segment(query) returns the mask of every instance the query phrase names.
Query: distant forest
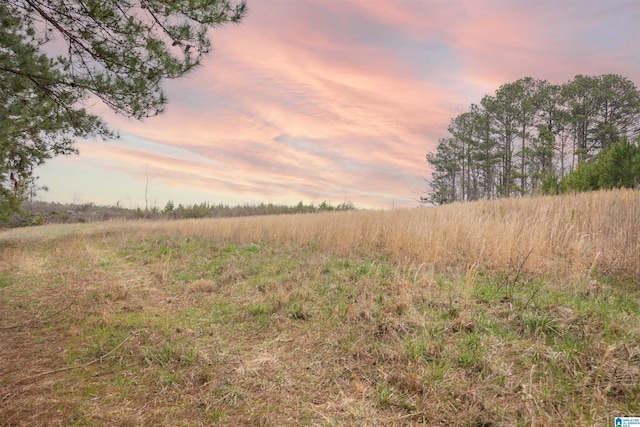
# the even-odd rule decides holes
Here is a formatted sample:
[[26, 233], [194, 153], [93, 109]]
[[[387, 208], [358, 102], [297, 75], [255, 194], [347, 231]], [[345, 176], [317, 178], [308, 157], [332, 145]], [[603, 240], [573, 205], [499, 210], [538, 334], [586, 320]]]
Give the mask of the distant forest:
[[539, 194], [556, 194], [568, 191], [578, 191], [618, 187], [639, 187], [640, 180], [640, 93], [632, 81], [620, 75], [607, 74], [593, 77], [580, 75], [561, 86], [528, 77], [501, 86], [493, 96], [486, 95], [478, 104], [472, 104], [468, 111], [452, 119], [448, 128], [448, 136], [439, 140], [436, 151], [425, 156], [432, 169], [429, 193], [420, 200], [425, 203], [442, 204], [459, 201]]
[[184, 219], [240, 217], [268, 215], [300, 214], [352, 210], [356, 209], [351, 202], [346, 201], [340, 204], [332, 205], [324, 201], [317, 206], [313, 203], [305, 204], [301, 201], [295, 205], [274, 204], [272, 203], [248, 204], [232, 206], [224, 204], [211, 204], [207, 202], [190, 205], [175, 204], [169, 200], [162, 210], [156, 206], [148, 209], [137, 208], [133, 209], [127, 209], [119, 205], [113, 206], [100, 206], [92, 203], [76, 204], [67, 204], [29, 200], [22, 204], [20, 212], [14, 214], [2, 225], [10, 228], [59, 223], [79, 223], [103, 221], [109, 220], [160, 219]]

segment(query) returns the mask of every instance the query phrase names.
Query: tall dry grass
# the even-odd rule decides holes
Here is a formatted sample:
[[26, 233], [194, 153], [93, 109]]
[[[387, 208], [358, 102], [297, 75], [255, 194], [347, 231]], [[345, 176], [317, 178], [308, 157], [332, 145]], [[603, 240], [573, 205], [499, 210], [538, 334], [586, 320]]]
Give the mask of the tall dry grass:
[[[390, 211], [356, 211], [259, 217], [116, 223], [105, 226], [87, 225], [84, 230], [89, 233], [100, 231], [121, 232], [127, 236], [189, 236], [214, 239], [237, 243], [256, 243], [267, 241], [294, 247], [312, 247], [340, 255], [357, 253], [384, 254], [397, 263], [413, 264], [437, 271], [456, 269], [463, 271], [471, 265], [492, 270], [520, 270], [537, 274], [550, 275], [560, 279], [584, 275], [594, 269], [630, 277], [640, 277], [640, 192], [631, 190], [613, 190], [572, 195], [457, 203], [440, 207]], [[63, 227], [49, 231], [54, 235], [65, 231]], [[10, 238], [11, 232], [7, 232], [5, 238]]]

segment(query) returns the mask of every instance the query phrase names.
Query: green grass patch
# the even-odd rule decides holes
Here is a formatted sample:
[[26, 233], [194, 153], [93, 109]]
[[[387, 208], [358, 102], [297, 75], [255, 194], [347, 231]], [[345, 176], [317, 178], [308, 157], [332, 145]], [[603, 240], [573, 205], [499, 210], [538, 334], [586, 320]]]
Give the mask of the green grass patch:
[[8, 288], [12, 286], [14, 284], [13, 283], [12, 279], [8, 276], [4, 275], [0, 275], [0, 289]]

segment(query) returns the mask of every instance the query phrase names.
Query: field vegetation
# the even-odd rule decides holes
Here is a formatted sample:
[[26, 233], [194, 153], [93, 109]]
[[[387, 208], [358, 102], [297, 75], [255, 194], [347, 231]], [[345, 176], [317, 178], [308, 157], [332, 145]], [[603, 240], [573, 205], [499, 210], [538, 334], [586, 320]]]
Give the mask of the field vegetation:
[[90, 203], [79, 203], [68, 204], [29, 200], [23, 202], [19, 211], [11, 215], [5, 223], [0, 225], [10, 228], [54, 224], [61, 224], [80, 223], [113, 220], [141, 220], [213, 218], [228, 217], [239, 217], [273, 215], [326, 212], [351, 210], [355, 208], [349, 201], [336, 205], [332, 205], [324, 201], [318, 205], [311, 203], [305, 205], [302, 201], [295, 205], [286, 205], [269, 203], [236, 205], [202, 203], [190, 205], [175, 204], [169, 200], [162, 210], [156, 206], [147, 209], [139, 208], [125, 208], [118, 203], [114, 206], [103, 206]]
[[640, 415], [640, 195], [631, 189], [573, 195], [482, 201], [397, 211], [349, 211], [255, 217], [64, 224], [6, 230], [0, 236], [0, 340], [0, 425], [156, 425], [160, 426], [241, 425], [287, 426], [399, 425], [611, 425], [615, 416]]

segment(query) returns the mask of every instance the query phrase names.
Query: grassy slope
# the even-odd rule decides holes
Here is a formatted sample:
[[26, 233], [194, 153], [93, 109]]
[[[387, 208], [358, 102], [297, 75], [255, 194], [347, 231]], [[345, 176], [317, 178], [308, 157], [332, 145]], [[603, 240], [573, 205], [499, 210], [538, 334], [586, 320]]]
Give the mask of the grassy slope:
[[151, 223], [135, 222], [13, 230], [0, 236], [0, 338], [4, 345], [0, 362], [0, 425], [432, 425], [610, 425], [614, 415], [640, 415], [640, 247], [639, 238], [640, 194], [627, 191], [565, 197], [500, 201], [393, 212], [354, 212], [225, 220], [205, 220]]

